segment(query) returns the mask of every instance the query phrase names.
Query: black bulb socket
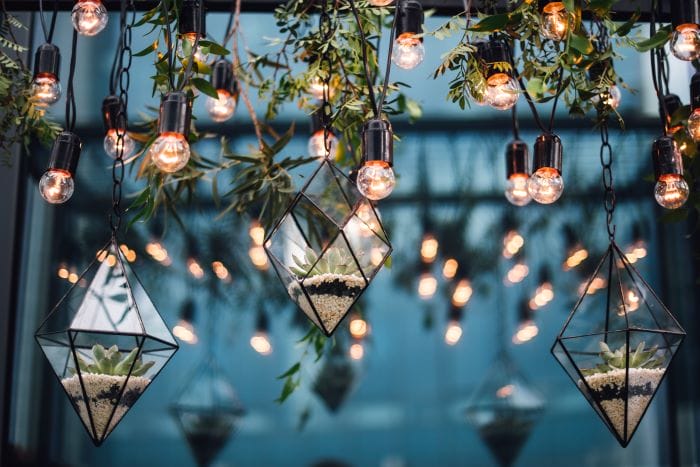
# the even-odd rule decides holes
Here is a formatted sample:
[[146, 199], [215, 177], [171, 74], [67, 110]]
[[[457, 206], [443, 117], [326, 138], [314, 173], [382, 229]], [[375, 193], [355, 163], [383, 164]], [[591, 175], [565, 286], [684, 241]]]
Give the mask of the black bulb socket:
[[181, 134], [187, 137], [189, 133], [190, 122], [191, 118], [191, 107], [187, 96], [184, 92], [179, 91], [175, 92], [170, 92], [164, 95], [161, 101], [158, 130], [160, 134], [167, 133], [176, 133]]
[[195, 303], [191, 300], [187, 300], [182, 306], [180, 313], [180, 319], [187, 322], [191, 324], [194, 322], [195, 316]]
[[39, 75], [52, 75], [58, 80], [60, 65], [60, 51], [58, 47], [53, 44], [45, 43], [38, 47], [35, 53], [34, 66], [34, 79]]
[[506, 174], [509, 179], [512, 175], [519, 174], [523, 174], [530, 175], [529, 149], [526, 143], [520, 140], [514, 140], [507, 144], [505, 156], [506, 158]]
[[[397, 15], [396, 38], [400, 37], [404, 34], [423, 34], [424, 14], [422, 6], [418, 0], [399, 0], [395, 13]], [[423, 41], [422, 36], [418, 40]]]
[[237, 99], [239, 93], [237, 81], [234, 78], [234, 76], [231, 62], [224, 59], [217, 59], [212, 66], [210, 84], [217, 90], [223, 90], [228, 92]]
[[105, 132], [114, 129], [120, 129], [125, 130], [127, 126], [126, 121], [126, 115], [123, 101], [119, 96], [113, 95], [109, 95], [102, 101], [102, 113]]
[[181, 7], [178, 26], [178, 32], [181, 34], [191, 34], [195, 33], [200, 35], [200, 39], [206, 37], [206, 11], [203, 5], [200, 11], [199, 1], [193, 0], [184, 0]]
[[53, 145], [47, 170], [62, 170], [74, 175], [76, 171], [82, 147], [82, 143], [79, 137], [73, 133], [68, 131], [64, 131], [59, 133]]
[[478, 43], [478, 54], [487, 67], [486, 77], [489, 77], [497, 73], [504, 73], [513, 76], [510, 70], [505, 71], [496, 68], [493, 64], [506, 62], [504, 63], [512, 64], [510, 50], [508, 44], [501, 40], [490, 40]]
[[670, 119], [683, 105], [681, 100], [679, 96], [675, 94], [667, 94], [662, 97], [662, 102], [659, 106], [659, 111], [660, 115], [664, 116], [664, 107]]
[[546, 133], [538, 136], [534, 145], [533, 172], [545, 167], [554, 169], [561, 174], [562, 170], [562, 165], [563, 147], [560, 139], [556, 134], [550, 133]]
[[368, 162], [379, 161], [387, 163], [390, 167], [393, 166], [393, 132], [389, 122], [382, 119], [371, 119], [364, 123], [362, 133], [362, 146], [363, 162]]
[[684, 24], [693, 24], [700, 25], [700, 0], [673, 0], [669, 2], [671, 5], [671, 16], [672, 26], [675, 28]]
[[668, 136], [661, 136], [655, 140], [652, 146], [652, 161], [656, 180], [665, 175], [683, 175], [683, 163], [681, 153], [672, 137]]
[[692, 110], [700, 109], [700, 72], [696, 72], [691, 78], [690, 87], [690, 94], [691, 106]]

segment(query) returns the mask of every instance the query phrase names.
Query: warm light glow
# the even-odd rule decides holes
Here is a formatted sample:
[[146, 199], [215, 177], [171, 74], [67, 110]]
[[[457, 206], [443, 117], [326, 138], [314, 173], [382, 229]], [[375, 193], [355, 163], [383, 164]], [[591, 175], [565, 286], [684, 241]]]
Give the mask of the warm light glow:
[[588, 281], [584, 281], [579, 287], [578, 293], [581, 295], [585, 292], [588, 295], [592, 295], [599, 291], [607, 286], [607, 282], [604, 278], [600, 277], [595, 277], [591, 282], [586, 290], [587, 282]]
[[371, 200], [378, 200], [383, 199], [389, 196], [393, 190], [395, 185], [395, 176], [392, 168], [388, 163], [381, 161], [368, 161], [360, 168], [357, 174], [357, 188], [365, 197]]
[[219, 261], [215, 261], [211, 264], [214, 274], [221, 280], [227, 282], [231, 280], [231, 276], [229, 271], [223, 263]]
[[65, 264], [61, 264], [57, 272], [58, 277], [62, 279], [68, 279], [70, 273]]
[[647, 251], [644, 240], [637, 240], [634, 244], [627, 248], [625, 253], [625, 257], [630, 264], [635, 264], [638, 260], [647, 256]]
[[457, 307], [462, 307], [466, 305], [470, 299], [472, 295], [473, 291], [470, 282], [466, 279], [461, 279], [458, 283], [454, 290], [452, 297], [452, 304]]
[[381, 218], [379, 211], [375, 206], [374, 210], [369, 203], [361, 203], [355, 213], [355, 215], [362, 221], [363, 225], [360, 233], [364, 236], [372, 236], [374, 232], [381, 232], [381, 225], [379, 222], [379, 218]]
[[672, 35], [670, 43], [670, 49], [674, 56], [681, 60], [688, 61], [692, 61], [700, 57], [700, 31], [697, 24], [687, 23], [676, 27]]
[[552, 284], [548, 282], [544, 282], [536, 289], [535, 293], [529, 302], [529, 307], [532, 311], [543, 307], [553, 300], [554, 296], [554, 293]]
[[[177, 54], [185, 60], [189, 59], [189, 53], [186, 54], [185, 50], [183, 46], [186, 42], [190, 51], [194, 45], [198, 36], [199, 35], [195, 32], [182, 34], [182, 40], [178, 43]], [[195, 62], [206, 63], [209, 55], [205, 53], [200, 45], [198, 45], [196, 51], [195, 49], [194, 58]], [[200, 36], [200, 42], [202, 39]]]
[[254, 245], [258, 246], [262, 246], [265, 238], [265, 230], [262, 226], [258, 220], [253, 220], [249, 228], [249, 235]]
[[[324, 94], [324, 90], [326, 85], [320, 77], [313, 77], [309, 83], [308, 91], [315, 99], [319, 100], [323, 100]], [[333, 86], [329, 84], [328, 89], [329, 98], [332, 98], [334, 96], [335, 90]]]
[[433, 235], [428, 233], [424, 235], [422, 240], [420, 254], [421, 252], [421, 258], [424, 263], [432, 263], [436, 258], [439, 246], [439, 242]]
[[67, 278], [70, 283], [74, 284], [78, 281], [79, 277], [77, 273], [73, 271], [71, 271], [68, 276], [68, 278]]
[[370, 5], [380, 7], [386, 6], [391, 4], [394, 0], [369, 0]]
[[56, 76], [48, 73], [39, 73], [34, 79], [32, 83], [32, 98], [36, 106], [44, 107], [51, 105], [58, 101], [61, 95], [61, 86]]
[[448, 258], [450, 259], [445, 260], [442, 271], [443, 277], [448, 280], [454, 278], [457, 272], [459, 266], [458, 261], [452, 258]]
[[639, 309], [640, 303], [640, 298], [636, 292], [632, 289], [627, 289], [623, 288], [623, 292], [624, 307], [621, 303], [618, 307], [618, 312], [616, 313], [620, 316], [631, 313]]
[[528, 180], [528, 191], [531, 197], [540, 204], [550, 204], [558, 200], [562, 195], [564, 187], [563, 180], [558, 170], [548, 167], [542, 167], [535, 172]]
[[206, 98], [205, 105], [207, 111], [211, 119], [215, 122], [223, 122], [231, 118], [234, 114], [237, 102], [235, 96], [225, 90], [217, 90], [218, 99], [209, 96]]
[[688, 118], [687, 125], [688, 132], [692, 139], [696, 143], [700, 142], [700, 109], [695, 109]]
[[496, 396], [499, 398], [506, 398], [512, 395], [516, 387], [512, 384], [508, 384], [503, 386], [496, 391]]
[[689, 192], [689, 187], [687, 183], [681, 175], [673, 174], [665, 174], [660, 176], [655, 185], [655, 199], [659, 205], [667, 209], [676, 209], [684, 205], [688, 198]]
[[539, 330], [536, 324], [531, 320], [527, 320], [519, 325], [518, 329], [512, 340], [514, 344], [521, 344], [527, 342], [531, 340], [539, 334]]
[[121, 244], [119, 248], [127, 261], [131, 263], [133, 263], [136, 259], [136, 252], [128, 247], [126, 244]]
[[177, 325], [173, 327], [172, 331], [173, 335], [182, 341], [188, 344], [196, 344], [198, 340], [195, 330], [192, 324], [188, 321], [184, 320], [180, 320]]
[[364, 356], [364, 348], [362, 344], [360, 343], [353, 343], [350, 347], [349, 349], [349, 353], [350, 357], [354, 360], [361, 360]]
[[57, 169], [48, 169], [42, 176], [39, 183], [40, 192], [45, 201], [52, 204], [60, 204], [64, 203], [70, 199], [74, 191], [74, 181], [71, 175], [68, 171]]
[[102, 3], [98, 0], [78, 0], [72, 10], [71, 17], [74, 29], [80, 34], [87, 36], [94, 36], [103, 30], [107, 24], [108, 20], [108, 14], [106, 9]]
[[372, 265], [375, 266], [379, 266], [384, 261], [385, 253], [381, 248], [377, 247], [373, 247], [370, 251], [370, 260]]
[[256, 268], [260, 270], [267, 270], [269, 266], [268, 263], [268, 259], [264, 249], [262, 246], [252, 246], [249, 250], [248, 254], [251, 261]]
[[354, 315], [351, 319], [349, 323], [349, 329], [350, 333], [354, 338], [358, 339], [362, 339], [367, 335], [368, 331], [368, 326], [367, 322], [358, 315]]
[[266, 332], [258, 331], [252, 336], [250, 340], [250, 344], [253, 349], [260, 354], [265, 356], [271, 354], [273, 349], [272, 345]]
[[581, 245], [577, 245], [569, 251], [568, 256], [565, 261], [563, 265], [563, 270], [567, 271], [576, 267], [581, 264], [584, 260], [588, 258], [589, 254], [587, 250]]
[[495, 73], [487, 79], [486, 99], [492, 107], [501, 110], [507, 110], [512, 108], [517, 102], [519, 95], [519, 87], [517, 81], [512, 77], [505, 73]]
[[513, 284], [521, 282], [529, 273], [529, 267], [524, 263], [520, 262], [513, 265], [507, 273], [506, 278], [506, 284]]
[[185, 136], [179, 133], [167, 132], [160, 135], [152, 144], [149, 153], [151, 159], [160, 170], [167, 173], [173, 173], [178, 171], [186, 166], [190, 158], [190, 148]]
[[187, 268], [190, 273], [194, 278], [199, 279], [203, 278], [204, 274], [204, 270], [197, 261], [193, 258], [189, 258], [187, 261]]
[[541, 19], [540, 30], [541, 34], [546, 38], [556, 41], [560, 41], [565, 38], [569, 27], [568, 20], [568, 15], [563, 2], [549, 2], [544, 6]]
[[337, 152], [338, 140], [333, 133], [329, 132], [328, 139], [330, 151], [327, 156], [326, 152], [324, 130], [318, 130], [309, 138], [308, 147], [308, 153], [310, 157], [323, 158], [327, 157], [332, 160], [336, 159]]
[[404, 33], [397, 37], [393, 45], [392, 62], [402, 69], [412, 69], [419, 65], [424, 60], [425, 54], [425, 48], [421, 40], [411, 33]]
[[508, 259], [512, 258], [516, 254], [517, 254], [524, 245], [524, 238], [520, 235], [518, 231], [514, 230], [508, 231], [504, 237], [503, 242], [504, 247], [502, 255]]
[[507, 181], [506, 184], [505, 196], [510, 203], [516, 206], [526, 206], [531, 200], [531, 198], [527, 188], [528, 185], [529, 175], [517, 173], [510, 176]]
[[423, 299], [428, 299], [432, 298], [435, 293], [437, 289], [437, 280], [432, 274], [428, 273], [424, 273], [419, 277], [418, 290], [419, 297]]
[[616, 85], [612, 85], [607, 92], [602, 93], [600, 97], [604, 106], [614, 110], [618, 108], [621, 102], [622, 96], [620, 89]]
[[171, 263], [167, 250], [158, 241], [154, 241], [148, 243], [145, 248], [147, 253], [155, 260], [165, 266], [169, 266]]
[[445, 343], [452, 346], [457, 344], [460, 340], [463, 332], [460, 322], [455, 320], [451, 320], [448, 325], [445, 331], [444, 337]]
[[[123, 149], [122, 156], [124, 158], [130, 157], [136, 147], [134, 141], [125, 130], [120, 130], [119, 132], [115, 129], [109, 129], [103, 141], [103, 147], [107, 155], [113, 158], [117, 158], [119, 156], [119, 152]], [[118, 133], [123, 134], [120, 141]]]

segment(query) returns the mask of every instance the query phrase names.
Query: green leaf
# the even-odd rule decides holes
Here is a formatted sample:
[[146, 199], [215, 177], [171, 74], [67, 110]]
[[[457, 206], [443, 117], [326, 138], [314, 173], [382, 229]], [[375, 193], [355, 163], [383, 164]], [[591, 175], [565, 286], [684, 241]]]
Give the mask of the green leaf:
[[293, 375], [299, 371], [301, 366], [301, 362], [297, 362], [284, 373], [276, 378], [278, 379], [282, 379], [287, 378]]
[[640, 52], [645, 52], [661, 46], [667, 42], [670, 37], [671, 31], [669, 26], [660, 29], [655, 35], [648, 39], [638, 42], [633, 42], [633, 46]]
[[633, 28], [640, 17], [640, 12], [638, 9], [631, 17], [629, 20], [621, 25], [615, 30], [615, 34], [620, 37], [625, 37]]
[[199, 40], [199, 46], [208, 48], [211, 54], [220, 55], [226, 55], [231, 54], [229, 50], [215, 42], [206, 40]]
[[584, 54], [590, 54], [594, 49], [592, 44], [589, 38], [575, 34], [572, 34], [569, 43], [570, 47]]
[[279, 404], [283, 403], [294, 391], [299, 385], [299, 381], [295, 381], [291, 378], [287, 378], [284, 385], [280, 395], [275, 401]]
[[133, 54], [134, 57], [138, 57], [145, 56], [151, 53], [155, 50], [156, 50], [158, 45], [157, 41], [156, 41], [151, 44], [137, 53]]
[[218, 94], [216, 89], [205, 79], [196, 77], [197, 78], [191, 78], [191, 83], [200, 91], [208, 96], [213, 98], [218, 99]]
[[494, 32], [502, 29], [508, 24], [509, 16], [508, 12], [502, 14], [498, 14], [485, 17], [475, 25], [468, 29], [472, 31], [485, 32]]

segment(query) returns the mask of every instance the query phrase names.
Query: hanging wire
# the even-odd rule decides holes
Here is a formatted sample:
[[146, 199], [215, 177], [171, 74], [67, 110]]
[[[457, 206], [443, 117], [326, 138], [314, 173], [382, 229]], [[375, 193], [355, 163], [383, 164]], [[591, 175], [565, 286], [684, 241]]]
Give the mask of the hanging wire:
[[[130, 83], [130, 70], [133, 58], [131, 45], [132, 41], [132, 29], [135, 23], [136, 12], [133, 0], [121, 0], [120, 21], [120, 38], [118, 66], [118, 74], [115, 82], [119, 87], [119, 96], [122, 103], [117, 119], [119, 121], [127, 122], [128, 94]], [[120, 228], [123, 214], [121, 209], [122, 189], [124, 177], [124, 140], [126, 136], [126, 128], [116, 128], [117, 140], [117, 154], [112, 167], [112, 212], [108, 215], [112, 234], [115, 238]], [[130, 16], [129, 22], [126, 17]]]
[[355, 19], [358, 29], [360, 35], [362, 56], [365, 76], [369, 90], [369, 96], [372, 108], [375, 118], [379, 119], [381, 115], [376, 100], [371, 77], [369, 70], [369, 63], [367, 53], [367, 41], [359, 16], [354, 0], [348, 0]]
[[50, 26], [47, 28], [46, 20], [44, 15], [43, 6], [43, 0], [39, 0], [39, 10], [42, 30], [46, 43], [52, 43], [55, 27], [58, 10], [58, 0], [54, 0], [53, 5], [53, 9]]
[[517, 114], [517, 105], [514, 105], [511, 110], [513, 136], [515, 140], [520, 140], [519, 122]]
[[[332, 109], [330, 102], [330, 97], [331, 75], [332, 65], [327, 48], [325, 48], [321, 57], [321, 68], [325, 68], [326, 73], [322, 81], [322, 92], [321, 121], [323, 126], [323, 130], [325, 157], [330, 159], [331, 149], [331, 141]], [[322, 42], [326, 44], [330, 43], [334, 33], [334, 29], [330, 15], [328, 13], [328, 0], [322, 0], [322, 10], [319, 19], [319, 34]]]
[[389, 44], [388, 57], [386, 62], [384, 82], [383, 84], [381, 97], [378, 106], [379, 110], [382, 111], [386, 97], [388, 87], [391, 68], [391, 58], [393, 51], [395, 36], [397, 27], [398, 17], [398, 5], [395, 12], [389, 39]]
[[515, 66], [515, 60], [514, 55], [513, 48], [510, 41], [506, 41], [507, 47], [508, 52], [510, 60], [513, 65], [513, 71], [517, 76], [517, 80], [519, 84], [521, 90], [524, 95], [536, 124], [542, 132], [548, 133], [547, 129], [540, 118], [539, 114], [535, 105], [526, 87], [521, 74], [520, 74]]
[[168, 66], [168, 79], [171, 91], [175, 89], [173, 74], [174, 65], [173, 64], [173, 47], [171, 26], [171, 22], [169, 14], [169, 9], [168, 0], [162, 0], [161, 3], [162, 12], [165, 20], [165, 31], [164, 37], [166, 41], [167, 49], [166, 53]]
[[562, 90], [564, 71], [563, 67], [559, 66], [559, 77], [557, 87], [556, 95], [553, 103], [549, 121], [549, 128], [548, 132], [550, 135], [553, 131], [556, 110]]
[[[664, 66], [664, 60], [659, 47], [650, 51], [650, 59], [653, 85], [656, 93], [660, 108], [660, 116], [664, 133], [667, 137], [670, 123], [670, 115], [667, 108], [666, 103], [663, 97], [663, 90], [661, 87], [664, 80], [664, 71], [661, 70]], [[653, 2], [651, 10], [650, 27], [650, 36], [653, 37], [656, 33], [656, 16], [659, 6], [657, 2]], [[668, 75], [666, 73], [666, 81]]]
[[76, 107], [74, 89], [74, 80], [76, 61], [77, 56], [76, 52], [77, 46], [77, 39], [78, 35], [77, 30], [73, 29], [69, 74], [66, 97], [65, 120], [66, 131], [73, 132], [76, 122]]
[[189, 83], [191, 77], [193, 72], [192, 71], [195, 56], [199, 43], [201, 36], [201, 26], [203, 19], [204, 12], [203, 7], [204, 0], [199, 0], [197, 3], [199, 23], [197, 26], [197, 29], [194, 44], [193, 42], [187, 65], [182, 79], [178, 88], [178, 91], [182, 91], [187, 83]]

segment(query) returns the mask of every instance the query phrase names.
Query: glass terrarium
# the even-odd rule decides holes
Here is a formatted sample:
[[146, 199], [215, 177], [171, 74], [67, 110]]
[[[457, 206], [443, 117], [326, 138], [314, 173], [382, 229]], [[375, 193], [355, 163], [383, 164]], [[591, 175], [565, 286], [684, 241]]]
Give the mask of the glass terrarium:
[[36, 339], [59, 381], [96, 446], [102, 444], [177, 350], [178, 345], [113, 238], [99, 253], [97, 257], [46, 318], [36, 333]]
[[528, 438], [535, 424], [539, 419], [544, 406], [543, 399], [530, 385], [520, 373], [508, 354], [502, 350], [491, 367], [490, 372], [475, 392], [466, 410], [467, 419], [476, 430], [483, 441], [501, 466], [509, 466], [514, 463]]
[[352, 181], [327, 159], [324, 159], [268, 235], [264, 246], [268, 256], [289, 295], [311, 321], [327, 335], [331, 335], [356, 301], [367, 287], [390, 255], [391, 246], [378, 216], [372, 204], [360, 194]]
[[234, 389], [216, 363], [211, 355], [198, 367], [188, 379], [188, 383], [170, 409], [172, 414], [183, 433], [198, 465], [202, 467], [210, 465], [225, 446], [235, 434], [241, 419], [244, 415], [245, 411], [236, 394]]
[[[623, 447], [629, 443], [667, 371], [669, 365], [685, 336], [683, 329], [615, 243], [612, 243], [592, 275], [552, 348], [553, 354], [603, 421]], [[605, 287], [599, 291], [599, 281], [604, 277]]]
[[344, 350], [344, 346], [337, 342], [325, 360], [316, 378], [312, 390], [321, 399], [328, 410], [333, 413], [337, 412], [350, 394], [355, 385], [357, 377], [357, 372], [355, 366]]

